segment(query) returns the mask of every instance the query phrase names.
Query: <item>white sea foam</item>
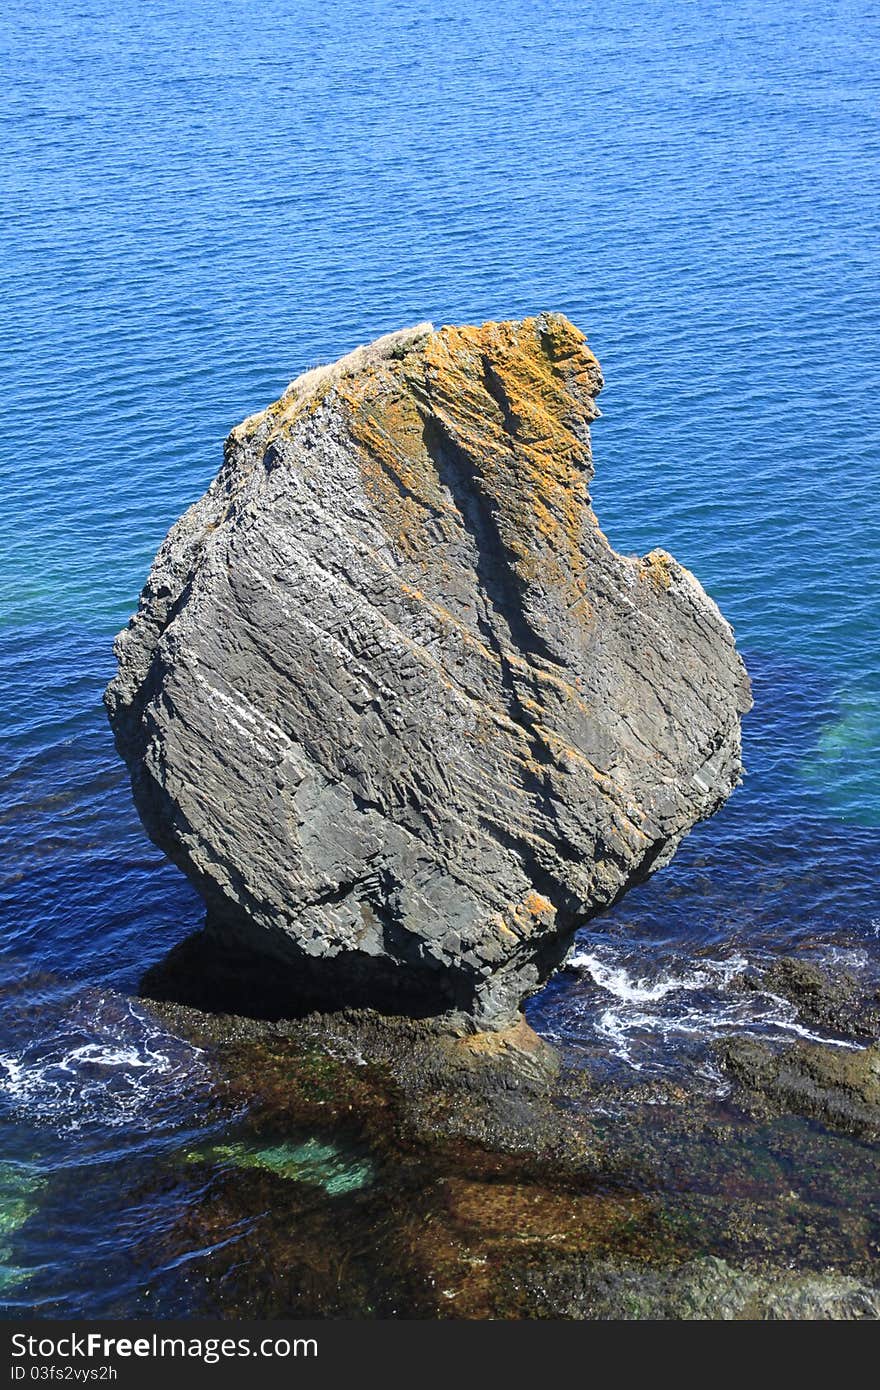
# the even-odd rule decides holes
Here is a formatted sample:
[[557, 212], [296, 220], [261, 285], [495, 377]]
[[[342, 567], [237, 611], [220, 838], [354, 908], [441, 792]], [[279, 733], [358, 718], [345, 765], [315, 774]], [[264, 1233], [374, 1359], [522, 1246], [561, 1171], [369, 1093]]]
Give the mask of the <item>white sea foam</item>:
[[868, 971], [872, 965], [872, 959], [867, 950], [861, 947], [843, 947], [834, 945], [823, 952], [822, 960], [829, 964], [857, 971]]
[[623, 966], [602, 960], [595, 952], [577, 951], [569, 958], [568, 965], [572, 968], [582, 970], [589, 974], [597, 985], [622, 1000], [631, 1004], [657, 1001], [682, 987], [682, 980], [662, 976], [652, 982], [645, 977], [633, 978]]
[[577, 1002], [578, 1031], [584, 1041], [600, 1042], [603, 1052], [643, 1075], [667, 1075], [681, 1068], [682, 1053], [697, 1052], [691, 1072], [706, 1079], [716, 1091], [724, 1088], [724, 1077], [704, 1055], [699, 1055], [699, 1044], [733, 1034], [781, 1038], [788, 1036], [846, 1047], [851, 1045], [807, 1028], [798, 1021], [796, 1007], [784, 998], [763, 990], [729, 990], [732, 981], [751, 965], [747, 957], [739, 953], [689, 964], [679, 971], [668, 967], [653, 976], [631, 973], [613, 946], [579, 949], [569, 958], [568, 967], [578, 970], [597, 987], [600, 996]]
[[102, 996], [79, 1001], [70, 1013], [60, 1018], [50, 1037], [0, 1054], [0, 1092], [23, 1119], [67, 1132], [79, 1130], [95, 1123], [113, 1128], [151, 1123], [161, 1108], [179, 1094], [194, 1095], [209, 1078], [202, 1050], [165, 1032], [128, 1000]]
[[748, 962], [744, 956], [737, 955], [721, 960], [706, 962], [699, 967], [688, 968], [681, 976], [663, 972], [652, 980], [648, 977], [633, 977], [623, 965], [603, 958], [596, 951], [576, 950], [568, 960], [569, 967], [586, 971], [597, 985], [630, 1004], [656, 1002], [671, 994], [726, 984], [737, 974], [747, 968]]

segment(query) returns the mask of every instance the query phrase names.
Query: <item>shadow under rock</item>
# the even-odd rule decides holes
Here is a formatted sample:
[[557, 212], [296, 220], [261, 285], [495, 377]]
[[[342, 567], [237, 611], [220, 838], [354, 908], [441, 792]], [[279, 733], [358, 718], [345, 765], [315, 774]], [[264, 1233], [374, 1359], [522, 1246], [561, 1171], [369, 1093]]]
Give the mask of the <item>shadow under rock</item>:
[[300, 962], [288, 962], [248, 948], [217, 934], [207, 925], [174, 946], [169, 953], [146, 971], [139, 982], [139, 996], [154, 1002], [180, 1004], [211, 1014], [228, 1014], [268, 1022], [302, 1018], [319, 1011], [337, 1011], [350, 1008], [370, 1008], [387, 1015], [423, 1019], [442, 1017], [461, 1005], [452, 982], [409, 974], [405, 991], [401, 986], [400, 971], [386, 961], [358, 953], [346, 953], [343, 970], [339, 958], [325, 960], [305, 958]]

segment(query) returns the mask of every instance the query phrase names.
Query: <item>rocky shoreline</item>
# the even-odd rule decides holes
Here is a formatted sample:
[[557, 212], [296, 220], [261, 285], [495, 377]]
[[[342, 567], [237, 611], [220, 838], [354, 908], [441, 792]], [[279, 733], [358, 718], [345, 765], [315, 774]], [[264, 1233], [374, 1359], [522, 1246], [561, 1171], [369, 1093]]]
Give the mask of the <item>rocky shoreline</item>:
[[759, 988], [780, 995], [796, 1006], [798, 1019], [807, 1027], [819, 1027], [835, 1036], [839, 1045], [800, 1040], [779, 1050], [755, 1039], [740, 1038], [722, 1042], [717, 1050], [724, 1069], [755, 1110], [770, 1114], [790, 1113], [813, 1118], [830, 1127], [869, 1140], [880, 1136], [880, 991], [863, 985], [850, 970], [823, 968], [800, 957], [780, 957], [758, 975], [742, 977], [743, 989]]
[[[877, 1095], [867, 1091], [847, 1109], [834, 1089], [779, 1088], [778, 1069], [814, 1076], [818, 1063], [870, 1068], [876, 1048], [847, 1050], [811, 1045], [780, 1051], [739, 1039], [719, 1045], [732, 1087], [723, 1098], [660, 1082], [625, 1088], [597, 1084], [521, 1021], [488, 1034], [363, 1009], [274, 1020], [205, 1012], [178, 1001], [150, 1002], [165, 1026], [204, 1048], [217, 1071], [220, 1102], [246, 1115], [231, 1146], [200, 1161], [219, 1164], [211, 1201], [222, 1191], [222, 1218], [255, 1223], [253, 1240], [237, 1245], [232, 1269], [218, 1256], [214, 1280], [224, 1303], [259, 1316], [289, 1315], [549, 1318], [856, 1319], [880, 1317], [880, 1292], [876, 1285], [877, 1235], [867, 1211], [876, 1182]], [[322, 1194], [296, 1156], [310, 1145], [339, 1155], [336, 1182], [369, 1170], [371, 1180], [346, 1196]], [[313, 1270], [312, 1222], [323, 1246], [345, 1264], [344, 1279]], [[776, 1071], [743, 1065], [744, 1048], [777, 1058]], [[851, 995], [853, 1028], [870, 1001]], [[820, 971], [824, 990], [835, 991], [834, 976]], [[794, 968], [778, 963], [773, 978]], [[303, 1227], [303, 1201], [312, 1214]]]

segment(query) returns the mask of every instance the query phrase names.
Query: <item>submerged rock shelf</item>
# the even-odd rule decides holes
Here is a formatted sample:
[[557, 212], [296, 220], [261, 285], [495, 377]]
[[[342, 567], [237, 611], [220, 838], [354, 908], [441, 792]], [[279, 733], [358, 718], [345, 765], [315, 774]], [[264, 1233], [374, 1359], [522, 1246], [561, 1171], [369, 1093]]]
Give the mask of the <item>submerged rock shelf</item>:
[[211, 1174], [207, 1195], [191, 1204], [174, 1242], [216, 1251], [193, 1276], [201, 1312], [269, 1316], [638, 1319], [876, 1319], [880, 1314], [876, 1274], [876, 1160], [869, 1144], [796, 1115], [766, 1113], [745, 1093], [701, 1094], [661, 1081], [627, 1089], [597, 1084], [581, 1069], [572, 1069], [525, 1025], [453, 1038], [439, 1021], [392, 1018], [355, 1010], [272, 1023], [152, 1004], [165, 1025], [202, 1047], [215, 1073], [216, 1102], [232, 1115], [232, 1138], [185, 1154], [185, 1171], [200, 1184]]

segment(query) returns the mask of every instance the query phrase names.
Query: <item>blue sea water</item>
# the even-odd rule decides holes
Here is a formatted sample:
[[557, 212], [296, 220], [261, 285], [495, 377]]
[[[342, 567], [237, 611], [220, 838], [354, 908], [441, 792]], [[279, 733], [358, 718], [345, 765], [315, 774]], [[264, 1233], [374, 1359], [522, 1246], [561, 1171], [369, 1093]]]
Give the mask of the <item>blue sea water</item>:
[[[438, 325], [561, 310], [585, 330], [607, 376], [594, 438], [596, 511], [613, 544], [629, 553], [664, 545], [697, 574], [736, 627], [757, 700], [744, 732], [748, 779], [725, 810], [692, 834], [674, 864], [583, 935], [575, 968], [530, 1005], [532, 1022], [591, 1062], [663, 1073], [698, 1057], [700, 1040], [731, 1027], [783, 1035], [793, 1021], [766, 1001], [749, 1009], [724, 992], [737, 962], [796, 948], [874, 972], [880, 959], [880, 379], [880, 11], [866, 0], [639, 1], [600, 7], [561, 0], [452, 0], [429, 7], [379, 1], [160, 0], [139, 8], [98, 1], [8, 0], [0, 17], [2, 224], [0, 228], [0, 900], [3, 1014], [0, 1023], [0, 1293], [12, 1308], [64, 1313], [145, 1310], [162, 1271], [128, 1255], [148, 1199], [122, 1176], [211, 1131], [212, 1100], [200, 1053], [160, 1030], [132, 999], [142, 972], [201, 922], [197, 897], [143, 836], [100, 704], [115, 631], [125, 623], [164, 531], [214, 476], [228, 428], [279, 394], [291, 377], [389, 329], [429, 317]], [[169, 1202], [148, 1211], [153, 1234], [171, 1219]]]

